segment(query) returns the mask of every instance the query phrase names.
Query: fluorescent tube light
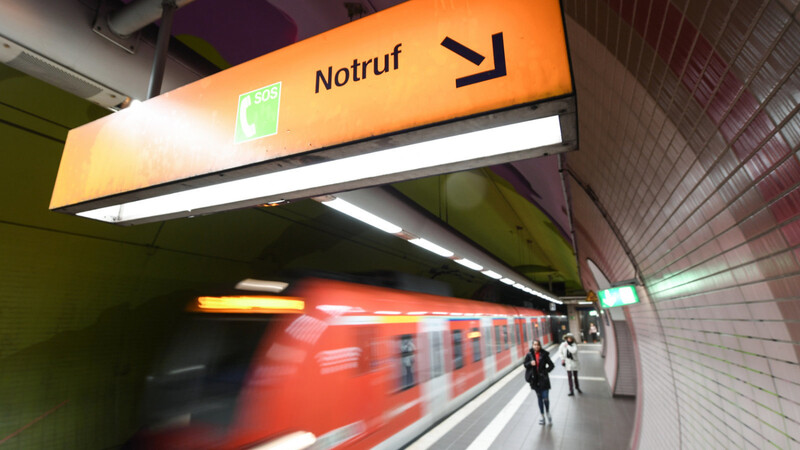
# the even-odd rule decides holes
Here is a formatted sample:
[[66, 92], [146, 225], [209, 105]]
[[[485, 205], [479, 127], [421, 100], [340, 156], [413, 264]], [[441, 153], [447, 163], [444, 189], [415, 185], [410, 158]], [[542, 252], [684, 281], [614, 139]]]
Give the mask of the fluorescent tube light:
[[168, 375], [173, 375], [183, 373], [200, 370], [204, 369], [207, 367], [204, 365], [193, 365], [195, 366], [191, 366], [179, 369], [172, 370], [168, 372]]
[[[456, 262], [469, 268], [481, 272], [485, 275], [495, 279], [500, 279], [503, 283], [508, 284], [528, 294], [537, 296], [548, 301], [560, 304], [563, 303], [545, 294], [534, 289], [525, 282], [518, 282], [509, 278], [505, 278], [500, 274], [491, 270], [484, 270], [481, 265], [471, 260], [455, 255], [455, 253], [425, 239], [416, 237], [408, 230], [401, 230], [402, 234], [399, 232], [394, 234], [426, 249], [434, 252], [442, 256], [451, 258]], [[378, 221], [386, 222], [384, 219], [343, 199], [339, 202], [332, 200], [324, 200], [318, 199], [318, 201], [328, 204], [333, 204], [346, 205], [346, 208], [338, 209], [343, 212], [356, 211], [363, 213], [362, 216], [367, 216]], [[329, 196], [325, 198], [339, 198]], [[458, 247], [458, 243], [454, 244]]]
[[431, 242], [421, 238], [414, 238], [407, 241], [427, 250], [439, 255], [447, 258], [452, 257], [454, 253], [435, 244]]
[[496, 127], [355, 156], [251, 177], [96, 209], [77, 213], [81, 216], [108, 222], [126, 222], [180, 213], [188, 215], [194, 210], [249, 201], [255, 203], [277, 201], [291, 193], [389, 175], [415, 171], [430, 167], [443, 166], [466, 161], [522, 151], [544, 146], [561, 143], [562, 139], [559, 116], [551, 116], [543, 118]]
[[323, 204], [381, 230], [391, 234], [396, 234], [401, 232], [403, 229], [379, 217], [352, 204], [340, 198], [336, 198], [332, 200], [322, 202]]
[[483, 270], [483, 267], [467, 259], [463, 258], [460, 259], [456, 259], [453, 261], [473, 270], [479, 271]]
[[537, 291], [536, 290], [533, 294], [541, 298], [546, 300], [560, 305], [564, 303], [563, 302], [554, 298], [548, 296], [544, 294]]
[[243, 290], [268, 292], [277, 293], [282, 292], [289, 285], [286, 282], [272, 281], [253, 279], [248, 279], [241, 280], [235, 287], [235, 289]]
[[499, 274], [491, 270], [486, 270], [482, 271], [483, 274], [493, 279], [495, 279], [497, 280], [502, 278], [503, 277]]

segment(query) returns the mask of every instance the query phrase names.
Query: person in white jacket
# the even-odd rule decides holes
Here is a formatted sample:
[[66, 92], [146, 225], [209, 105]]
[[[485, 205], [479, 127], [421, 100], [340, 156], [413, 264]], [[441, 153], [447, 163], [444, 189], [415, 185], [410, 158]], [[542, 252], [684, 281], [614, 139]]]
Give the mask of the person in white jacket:
[[578, 377], [579, 364], [578, 355], [578, 346], [572, 334], [568, 333], [564, 336], [564, 340], [559, 348], [559, 353], [562, 359], [562, 364], [567, 371], [570, 391], [568, 396], [574, 396], [573, 384], [574, 382], [574, 389], [581, 393], [582, 392], [579, 386]]

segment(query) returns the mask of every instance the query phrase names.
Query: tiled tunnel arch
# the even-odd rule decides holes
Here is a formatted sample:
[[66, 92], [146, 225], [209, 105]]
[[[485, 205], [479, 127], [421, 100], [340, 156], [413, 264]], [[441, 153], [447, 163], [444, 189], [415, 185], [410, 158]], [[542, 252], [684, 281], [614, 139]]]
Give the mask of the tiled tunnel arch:
[[[641, 269], [640, 305], [628, 307], [627, 315], [637, 342], [640, 376], [638, 421], [633, 442], [639, 448], [800, 448], [800, 250], [800, 165], [797, 154], [800, 143], [800, 121], [797, 112], [800, 101], [800, 33], [798, 1], [591, 1], [567, 0], [564, 5], [579, 104], [580, 150], [567, 156], [567, 167], [592, 189], [631, 252], [633, 262], [619, 247], [609, 228], [593, 225], [603, 218], [577, 183], [570, 182], [579, 259], [593, 258], [614, 281], [631, 278], [632, 262]], [[587, 289], [592, 288], [587, 268], [580, 267]]]

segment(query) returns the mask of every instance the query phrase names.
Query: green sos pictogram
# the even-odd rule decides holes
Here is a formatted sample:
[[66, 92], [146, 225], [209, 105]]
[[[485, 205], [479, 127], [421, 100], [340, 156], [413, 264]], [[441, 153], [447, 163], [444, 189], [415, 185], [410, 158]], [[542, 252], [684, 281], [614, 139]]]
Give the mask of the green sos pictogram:
[[276, 134], [278, 127], [281, 81], [252, 91], [239, 96], [236, 124], [234, 138], [235, 143], [244, 142]]

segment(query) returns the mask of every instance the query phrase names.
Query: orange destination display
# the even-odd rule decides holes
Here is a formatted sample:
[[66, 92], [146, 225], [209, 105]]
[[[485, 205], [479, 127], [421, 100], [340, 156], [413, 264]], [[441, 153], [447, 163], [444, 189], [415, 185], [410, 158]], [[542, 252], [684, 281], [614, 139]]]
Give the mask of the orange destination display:
[[412, 0], [263, 56], [69, 131], [51, 201], [50, 209], [116, 223], [139, 223], [313, 196], [565, 151], [577, 148], [575, 98], [559, 0]]

